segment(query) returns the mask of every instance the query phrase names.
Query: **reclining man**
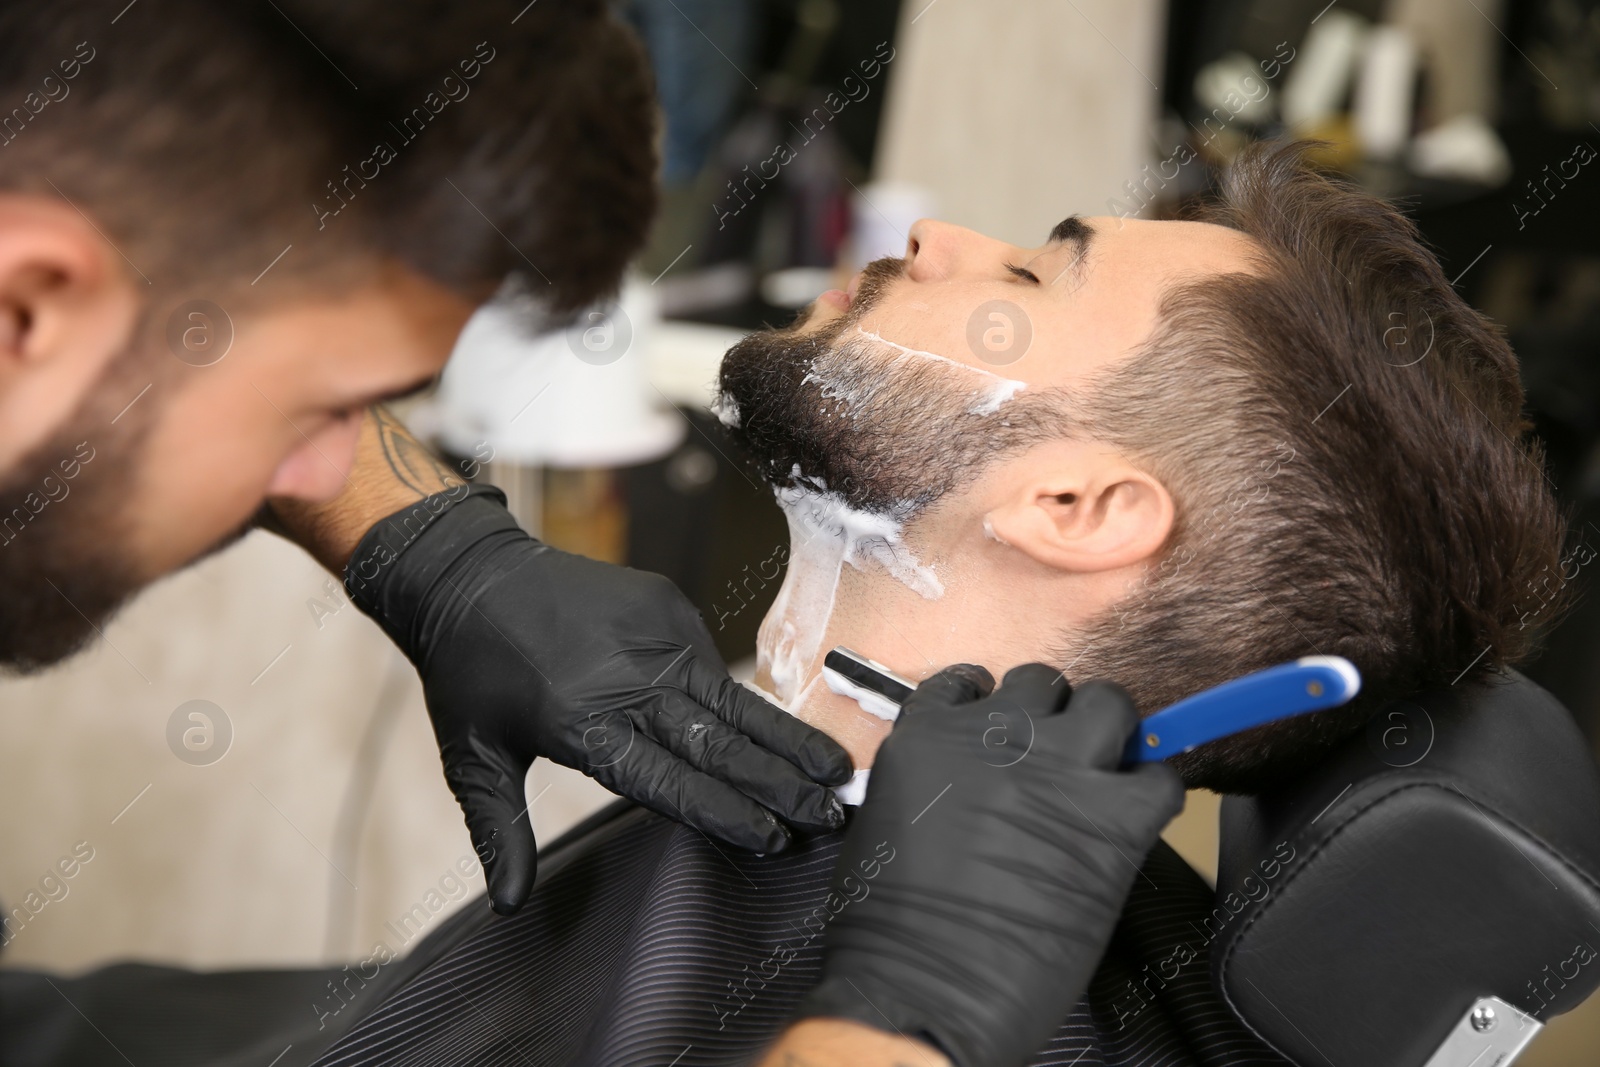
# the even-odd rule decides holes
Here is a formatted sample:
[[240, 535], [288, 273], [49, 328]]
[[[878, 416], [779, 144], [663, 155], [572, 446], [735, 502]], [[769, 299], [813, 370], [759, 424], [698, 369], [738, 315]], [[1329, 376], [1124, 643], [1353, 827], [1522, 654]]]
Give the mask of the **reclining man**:
[[[843, 643], [917, 678], [948, 661], [971, 660], [997, 672], [1034, 658], [1062, 665], [1067, 679], [1117, 678], [1147, 713], [1200, 688], [1305, 654], [1343, 654], [1364, 672], [1358, 705], [1255, 729], [1180, 758], [1187, 785], [1254, 792], [1319, 759], [1392, 696], [1471, 680], [1528, 655], [1539, 579], [1556, 568], [1564, 530], [1523, 423], [1516, 360], [1493, 326], [1461, 301], [1408, 222], [1379, 200], [1317, 175], [1296, 146], [1258, 146], [1232, 168], [1220, 203], [1195, 222], [1069, 218], [1038, 248], [1019, 248], [932, 221], [914, 227], [904, 259], [872, 263], [847, 293], [827, 294], [792, 328], [755, 334], [728, 352], [721, 375], [722, 415], [750, 450], [790, 516], [791, 554], [784, 586], [762, 629], [758, 685], [847, 746], [858, 767], [869, 767], [889, 724], [818, 682], [822, 652]], [[638, 808], [621, 807], [574, 832], [547, 853], [529, 909], [501, 925], [464, 914], [409, 963], [405, 985], [319, 1062], [334, 1067], [388, 1062], [722, 1064], [747, 1063], [795, 1012], [903, 1030], [894, 982], [842, 981], [822, 943], [931, 963], [877, 926], [895, 853], [850, 851], [828, 893], [840, 837], [820, 837], [778, 857], [735, 856]], [[1172, 957], [1212, 916], [1212, 890], [1170, 850], [1158, 844], [1141, 870], [1087, 993], [1035, 1064], [1282, 1063], [1229, 1015], [1211, 988], [1204, 956]], [[1067, 774], [1070, 757], [1035, 749], [1029, 720], [998, 714], [986, 737], [995, 766]], [[1032, 331], [1026, 351], [1000, 352], [980, 342], [992, 311], [1009, 316], [1013, 339]], [[928, 983], [985, 984], [980, 962], [925, 968]], [[995, 862], [1024, 862], [1049, 836], [998, 841]], [[905, 839], [940, 815], [934, 786], [925, 812], [907, 812]], [[464, 504], [440, 526], [478, 523]], [[937, 898], [947, 886], [927, 877], [921, 891]]]
[[[1348, 708], [1259, 729], [1182, 758], [1187, 783], [1221, 792], [1252, 792], [1315, 759], [1381, 701], [1521, 661], [1530, 649], [1539, 589], [1553, 575], [1563, 532], [1535, 444], [1525, 444], [1516, 358], [1493, 326], [1458, 299], [1408, 223], [1379, 201], [1313, 176], [1294, 147], [1256, 152], [1235, 167], [1222, 201], [1191, 222], [1067, 218], [1040, 248], [1021, 249], [934, 221], [913, 226], [905, 259], [871, 263], [846, 292], [825, 294], [796, 328], [755, 334], [728, 352], [721, 373], [723, 416], [756, 458], [789, 516], [791, 570], [761, 633], [758, 685], [841, 740], [862, 768], [888, 726], [817, 683], [822, 653], [842, 643], [916, 678], [949, 661], [970, 660], [998, 671], [1031, 659], [1060, 664], [1071, 678], [1116, 678], [1146, 713], [1235, 676], [1309, 654], [1345, 655], [1363, 671], [1363, 700]], [[982, 332], [998, 324], [1011, 347], [987, 348]]]

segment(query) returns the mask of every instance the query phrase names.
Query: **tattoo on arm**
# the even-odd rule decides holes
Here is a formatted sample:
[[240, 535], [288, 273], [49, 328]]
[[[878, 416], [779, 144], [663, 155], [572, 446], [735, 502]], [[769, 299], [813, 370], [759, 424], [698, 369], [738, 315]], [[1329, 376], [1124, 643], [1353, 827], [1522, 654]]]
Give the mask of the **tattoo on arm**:
[[374, 405], [371, 409], [383, 457], [398, 481], [421, 499], [463, 484], [462, 477], [436, 457], [407, 431], [402, 423], [380, 406]]

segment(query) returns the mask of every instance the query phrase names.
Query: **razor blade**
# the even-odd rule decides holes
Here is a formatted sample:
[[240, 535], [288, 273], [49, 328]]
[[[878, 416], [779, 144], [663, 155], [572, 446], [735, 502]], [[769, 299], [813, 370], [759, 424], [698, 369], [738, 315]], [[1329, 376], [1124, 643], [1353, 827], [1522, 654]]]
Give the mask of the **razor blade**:
[[916, 687], [916, 683], [902, 677], [881, 664], [840, 645], [828, 652], [824, 659], [823, 680], [833, 692], [856, 700], [863, 709], [881, 718], [892, 721], [898, 716], [900, 707]]

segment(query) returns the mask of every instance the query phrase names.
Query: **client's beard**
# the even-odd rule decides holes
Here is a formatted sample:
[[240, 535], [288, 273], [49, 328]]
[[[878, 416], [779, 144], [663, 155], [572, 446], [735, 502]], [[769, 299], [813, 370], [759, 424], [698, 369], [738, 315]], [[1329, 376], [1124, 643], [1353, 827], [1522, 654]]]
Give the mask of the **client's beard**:
[[903, 259], [880, 259], [867, 266], [848, 312], [813, 332], [801, 333], [794, 327], [756, 332], [733, 346], [721, 362], [717, 406], [736, 440], [747, 450], [768, 482], [778, 488], [800, 486], [837, 493], [852, 508], [908, 519], [951, 491], [969, 484], [989, 463], [1028, 445], [1063, 435], [1064, 425], [1054, 397], [1022, 392], [996, 403], [996, 388], [1004, 389], [1004, 379], [975, 368], [964, 369], [906, 354], [858, 328], [862, 318], [904, 272]]

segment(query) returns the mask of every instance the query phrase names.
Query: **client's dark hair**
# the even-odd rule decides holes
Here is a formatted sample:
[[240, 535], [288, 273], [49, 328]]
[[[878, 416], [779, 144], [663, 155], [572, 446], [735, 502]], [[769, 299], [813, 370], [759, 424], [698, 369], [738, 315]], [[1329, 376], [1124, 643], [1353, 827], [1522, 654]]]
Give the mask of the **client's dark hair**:
[[1228, 792], [1251, 792], [1296, 772], [1360, 726], [1381, 702], [1424, 689], [1468, 682], [1499, 666], [1521, 663], [1559, 607], [1564, 531], [1536, 442], [1529, 437], [1516, 358], [1496, 326], [1461, 300], [1410, 222], [1386, 202], [1309, 167], [1304, 144], [1263, 144], [1244, 153], [1227, 173], [1220, 198], [1196, 217], [1246, 233], [1262, 247], [1259, 271], [1184, 284], [1165, 297], [1156, 333], [1130, 361], [1084, 392], [1073, 414], [1083, 432], [1139, 457], [1174, 492], [1178, 526], [1146, 583], [1059, 652], [1071, 678], [1110, 677], [1126, 684], [1145, 713], [1231, 677], [1308, 654], [1342, 654], [1364, 673], [1363, 697], [1351, 707], [1264, 727], [1195, 751], [1178, 761], [1189, 783]]
[[510, 274], [531, 295], [560, 310], [578, 307], [615, 288], [624, 264], [641, 245], [655, 205], [654, 109], [649, 69], [636, 41], [599, 0], [489, 5], [432, 0], [142, 0], [134, 4], [57, 0], [47, 4], [6, 4], [0, 12], [0, 189], [63, 196], [87, 214], [156, 289], [247, 283], [292, 243], [277, 271], [293, 275], [335, 268], [353, 252], [392, 254], [462, 292], [482, 293]]

